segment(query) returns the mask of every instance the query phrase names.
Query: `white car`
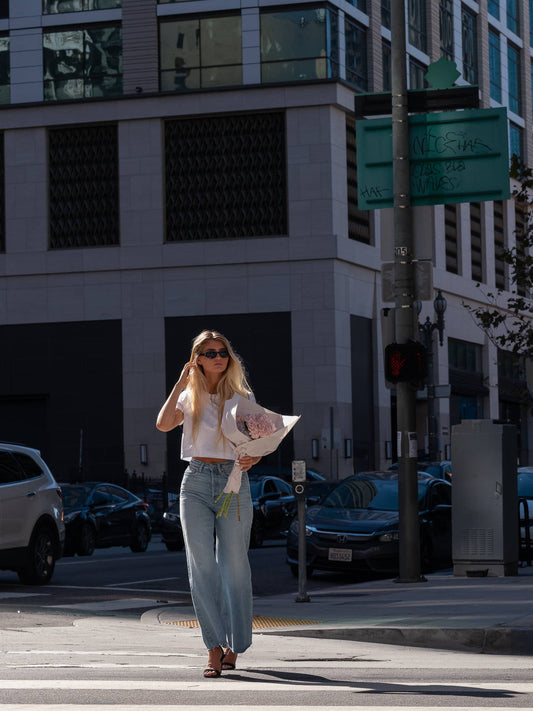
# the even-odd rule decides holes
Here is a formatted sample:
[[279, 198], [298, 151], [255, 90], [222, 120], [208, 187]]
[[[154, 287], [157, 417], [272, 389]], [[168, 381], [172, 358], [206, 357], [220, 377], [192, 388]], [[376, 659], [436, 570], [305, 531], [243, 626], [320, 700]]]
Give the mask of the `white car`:
[[65, 536], [61, 490], [38, 450], [25, 446], [0, 442], [0, 569], [16, 571], [21, 581], [27, 584], [45, 584], [51, 579], [56, 562], [62, 555]]

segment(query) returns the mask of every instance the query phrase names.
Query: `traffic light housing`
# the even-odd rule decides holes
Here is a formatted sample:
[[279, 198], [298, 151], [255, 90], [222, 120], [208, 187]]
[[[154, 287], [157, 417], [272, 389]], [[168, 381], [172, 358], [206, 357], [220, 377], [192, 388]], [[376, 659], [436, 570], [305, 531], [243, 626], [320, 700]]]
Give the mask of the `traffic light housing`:
[[400, 344], [395, 343], [387, 345], [385, 349], [385, 374], [386, 380], [392, 383], [404, 382], [419, 383], [427, 376], [427, 349], [419, 342], [411, 341], [411, 342]]

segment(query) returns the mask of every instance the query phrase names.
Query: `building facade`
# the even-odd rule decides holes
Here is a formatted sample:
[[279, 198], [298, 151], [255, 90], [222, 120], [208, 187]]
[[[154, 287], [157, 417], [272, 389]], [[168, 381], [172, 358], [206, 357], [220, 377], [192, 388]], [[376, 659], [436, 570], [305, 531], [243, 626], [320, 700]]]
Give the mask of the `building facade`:
[[[274, 410], [302, 414], [302, 419], [271, 464], [287, 464], [295, 456], [335, 479], [356, 471], [390, 466], [395, 455], [395, 395], [385, 384], [383, 365], [383, 311], [382, 268], [391, 226], [384, 212], [358, 210], [354, 94], [390, 90], [390, 1], [338, 0], [311, 2], [260, 0], [6, 0], [0, 3], [0, 195], [0, 329], [1, 333], [0, 418], [3, 438], [38, 446], [62, 480], [84, 477], [117, 480], [124, 468], [156, 477], [166, 471], [175, 485], [181, 473], [178, 432], [163, 435], [154, 428], [157, 412], [188, 358], [191, 339], [205, 327], [223, 331], [242, 355], [258, 401]], [[532, 436], [526, 403], [527, 371], [497, 353], [462, 305], [483, 303], [486, 293], [511, 286], [500, 249], [515, 244], [517, 228], [527, 218], [511, 200], [423, 208], [424, 240], [432, 261], [434, 286], [447, 298], [444, 346], [434, 345], [436, 383], [451, 385], [450, 395], [437, 400], [439, 458], [449, 457], [450, 427], [464, 418], [504, 419], [519, 425], [521, 464], [529, 463]], [[423, 88], [427, 65], [443, 56], [456, 61], [462, 83], [479, 84], [482, 107], [507, 106], [510, 148], [527, 164], [532, 158], [532, 43], [529, 2], [409, 1], [406, 5], [409, 88]], [[427, 405], [425, 392], [419, 392], [419, 450], [427, 446]], [[420, 319], [434, 315], [431, 301], [423, 303]]]

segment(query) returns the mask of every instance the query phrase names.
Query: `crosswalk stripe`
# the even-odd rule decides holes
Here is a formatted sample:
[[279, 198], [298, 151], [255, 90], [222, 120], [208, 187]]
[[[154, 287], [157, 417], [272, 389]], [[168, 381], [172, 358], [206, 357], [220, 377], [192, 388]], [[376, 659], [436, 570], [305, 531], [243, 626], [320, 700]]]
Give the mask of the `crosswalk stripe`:
[[[39, 689], [83, 690], [176, 691], [242, 691], [267, 692], [280, 691], [279, 682], [259, 682], [255, 678], [248, 681], [221, 678], [216, 680], [179, 681], [167, 680], [109, 679], [0, 679], [0, 689], [34, 690]], [[349, 691], [353, 693], [366, 693], [373, 690], [373, 686], [341, 683], [323, 684], [307, 684], [294, 682], [283, 687], [283, 692], [304, 692], [311, 691], [330, 692]], [[499, 683], [489, 683], [481, 681], [477, 683], [460, 682], [461, 689], [467, 689], [488, 691], [495, 690], [518, 694], [533, 694], [533, 683], [516, 682], [511, 684]], [[446, 687], [457, 689], [457, 684], [452, 681], [430, 682], [395, 682], [395, 687], [404, 687], [407, 691], [411, 686], [418, 694], [423, 693], [424, 686], [434, 688], [437, 683], [444, 695]], [[0, 711], [5, 709], [0, 703]]]
[[[177, 707], [180, 711], [235, 711], [235, 705], [182, 705], [178, 707], [174, 704], [169, 705], [151, 704], [134, 705], [110, 704], [83, 704], [80, 708], [79, 704], [39, 704], [0, 704], [0, 711], [51, 711], [80, 711], [81, 708], [85, 711], [133, 711], [137, 708], [147, 711], [176, 711]], [[380, 706], [360, 706], [356, 705], [344, 706], [319, 705], [315, 706], [305, 705], [257, 705], [253, 704], [253, 711], [398, 711], [398, 705]], [[509, 711], [509, 707], [481, 706], [476, 705], [476, 711]], [[472, 706], [441, 706], [442, 711], [472, 711]], [[435, 711], [435, 706], [422, 706], [416, 705], [416, 711]]]

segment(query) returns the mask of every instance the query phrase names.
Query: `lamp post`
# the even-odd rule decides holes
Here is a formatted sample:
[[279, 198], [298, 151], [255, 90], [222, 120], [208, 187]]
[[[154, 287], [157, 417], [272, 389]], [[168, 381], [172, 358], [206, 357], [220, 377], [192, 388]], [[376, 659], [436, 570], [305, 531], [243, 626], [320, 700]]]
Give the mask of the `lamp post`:
[[[430, 462], [436, 461], [438, 453], [438, 434], [437, 421], [435, 413], [435, 373], [433, 357], [433, 332], [437, 329], [439, 336], [439, 344], [443, 346], [443, 336], [445, 325], [444, 316], [447, 306], [447, 302], [440, 289], [439, 289], [433, 303], [436, 319], [433, 323], [428, 316], [423, 324], [418, 323], [418, 328], [421, 340], [427, 351], [428, 372], [426, 381], [427, 395], [428, 443], [428, 457]], [[415, 301], [415, 307], [419, 315], [423, 304], [419, 301]]]

